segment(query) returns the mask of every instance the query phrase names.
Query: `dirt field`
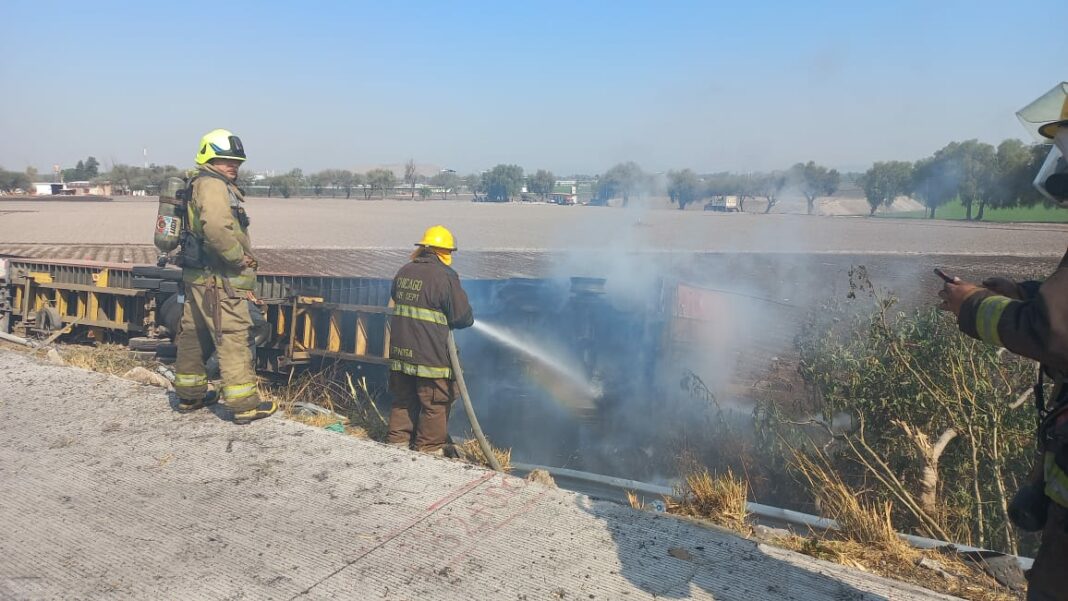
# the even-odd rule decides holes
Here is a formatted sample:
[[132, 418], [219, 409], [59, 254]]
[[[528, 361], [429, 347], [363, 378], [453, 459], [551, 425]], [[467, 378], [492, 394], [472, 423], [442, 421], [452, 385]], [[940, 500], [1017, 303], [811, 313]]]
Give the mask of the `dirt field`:
[[[988, 224], [914, 220], [904, 221], [846, 217], [813, 217], [791, 214], [722, 214], [700, 211], [652, 210], [534, 204], [489, 204], [449, 201], [371, 201], [336, 199], [252, 199], [248, 203], [254, 243], [259, 247], [288, 248], [406, 248], [419, 237], [425, 227], [441, 222], [455, 231], [461, 250], [557, 250], [763, 252], [778, 252], [1005, 255], [1010, 256], [1061, 256], [1068, 236], [1068, 225]], [[107, 244], [150, 244], [156, 209], [155, 198], [142, 198], [90, 203], [59, 201], [6, 201], [0, 209], [0, 243]]]

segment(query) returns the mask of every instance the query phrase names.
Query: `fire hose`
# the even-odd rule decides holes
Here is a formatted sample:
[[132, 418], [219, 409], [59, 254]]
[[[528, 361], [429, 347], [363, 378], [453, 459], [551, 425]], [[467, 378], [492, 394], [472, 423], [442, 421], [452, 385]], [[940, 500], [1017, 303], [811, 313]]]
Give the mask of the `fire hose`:
[[448, 337], [448, 352], [457, 384], [469, 422], [482, 451], [493, 470], [501, 472], [502, 470], [492, 449], [482, 431], [473, 408], [465, 381], [453, 333], [450, 329]]

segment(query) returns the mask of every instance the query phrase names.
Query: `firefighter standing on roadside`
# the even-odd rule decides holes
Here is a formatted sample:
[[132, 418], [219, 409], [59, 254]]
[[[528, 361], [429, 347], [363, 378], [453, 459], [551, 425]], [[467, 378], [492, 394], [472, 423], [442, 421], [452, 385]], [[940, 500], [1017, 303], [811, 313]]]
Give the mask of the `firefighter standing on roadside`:
[[196, 155], [197, 171], [191, 182], [180, 263], [183, 268], [184, 305], [177, 345], [175, 388], [179, 400], [177, 410], [189, 412], [215, 402], [217, 396], [209, 391], [205, 363], [213, 351], [217, 352], [222, 382], [222, 402], [233, 414], [234, 423], [243, 424], [271, 415], [276, 409], [275, 403], [260, 401], [249, 340], [252, 323], [248, 304], [255, 286], [257, 262], [252, 253], [242, 191], [236, 184], [239, 167], [246, 158], [240, 139], [227, 130], [215, 129], [202, 138]]
[[[1010, 508], [1010, 516], [1019, 527], [1032, 531], [1042, 530], [1042, 541], [1028, 578], [1028, 601], [1068, 601], [1068, 385], [1068, 258], [1066, 254], [1053, 274], [1043, 282], [1014, 282], [1005, 278], [990, 278], [980, 286], [954, 278], [939, 292], [944, 308], [958, 315], [958, 325], [964, 333], [1042, 363], [1040, 379], [1035, 388], [1036, 404], [1039, 416], [1036, 461], [1029, 483], [1018, 492]], [[1034, 183], [1043, 195], [1064, 207], [1068, 206], [1068, 175], [1062, 159], [1068, 155], [1068, 83], [1063, 83], [1018, 113], [1025, 126], [1035, 125], [1039, 139], [1055, 144]], [[1050, 378], [1054, 384], [1052, 395], [1045, 395], [1042, 388], [1043, 378]]]
[[427, 229], [408, 263], [400, 269], [393, 281], [391, 294], [394, 305], [390, 323], [390, 375], [389, 388], [393, 401], [388, 427], [387, 443], [433, 454], [443, 454], [447, 438], [447, 420], [450, 407], [455, 397], [453, 390], [453, 374], [447, 346], [450, 330], [466, 328], [474, 323], [473, 313], [457, 274], [451, 267], [452, 255], [456, 248], [453, 236], [445, 227], [438, 225]]

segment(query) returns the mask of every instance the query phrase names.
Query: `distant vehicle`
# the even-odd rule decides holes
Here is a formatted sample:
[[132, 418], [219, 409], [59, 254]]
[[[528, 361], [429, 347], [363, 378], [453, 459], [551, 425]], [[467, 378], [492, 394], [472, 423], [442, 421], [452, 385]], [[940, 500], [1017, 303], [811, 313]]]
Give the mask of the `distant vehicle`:
[[715, 197], [708, 202], [704, 207], [704, 211], [735, 212], [739, 212], [740, 209], [737, 197], [727, 196], [725, 197]]
[[471, 202], [505, 203], [511, 200], [507, 198], [499, 199], [492, 198], [485, 194], [479, 195], [480, 194], [475, 194]]

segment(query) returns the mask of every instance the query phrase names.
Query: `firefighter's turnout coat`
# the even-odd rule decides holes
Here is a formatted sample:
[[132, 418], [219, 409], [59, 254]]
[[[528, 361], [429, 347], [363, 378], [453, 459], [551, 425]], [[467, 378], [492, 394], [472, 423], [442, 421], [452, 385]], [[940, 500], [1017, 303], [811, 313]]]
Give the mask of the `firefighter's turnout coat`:
[[188, 265], [183, 268], [183, 277], [186, 282], [196, 284], [207, 284], [213, 276], [225, 277], [231, 287], [241, 290], [254, 290], [256, 275], [254, 268], [244, 265], [244, 256], [254, 257], [248, 231], [248, 221], [243, 207], [244, 197], [240, 188], [209, 165], [201, 165], [193, 180], [191, 198], [187, 206], [189, 228], [199, 246], [200, 265]]
[[1034, 601], [1063, 601], [1068, 599], [1068, 571], [1064, 570], [1068, 556], [1068, 385], [1068, 253], [1045, 282], [1022, 282], [1017, 285], [1019, 299], [1010, 298], [985, 290], [973, 293], [963, 302], [958, 318], [958, 324], [964, 333], [1040, 362], [1043, 375], [1053, 380], [1054, 390], [1048, 399], [1042, 394], [1041, 385], [1036, 386], [1036, 402], [1042, 419], [1038, 434], [1039, 465], [1035, 465], [1037, 473], [1042, 475], [1045, 494], [1051, 501], [1040, 548], [1029, 576], [1028, 599]]
[[[1043, 282], [1023, 282], [1018, 285], [1021, 300], [1013, 299], [984, 290], [972, 294], [963, 303], [957, 321], [962, 331], [976, 338], [1040, 362], [1044, 373], [1054, 381], [1055, 388], [1051, 398], [1042, 410], [1054, 411], [1068, 408], [1060, 405], [1068, 401], [1068, 388], [1065, 384], [1068, 377], [1068, 254], [1066, 254], [1053, 274]], [[1052, 451], [1045, 454], [1046, 490], [1048, 496], [1063, 507], [1068, 507], [1068, 445], [1065, 445], [1059, 462]]]
[[393, 281], [391, 293], [395, 305], [390, 320], [390, 367], [392, 371], [429, 379], [453, 379], [453, 374], [447, 348], [447, 341], [450, 329], [462, 329], [474, 324], [473, 312], [456, 272], [432, 253], [426, 252], [400, 269]]
[[189, 248], [183, 248], [183, 276], [185, 296], [181, 326], [176, 338], [177, 354], [174, 386], [178, 397], [188, 402], [204, 399], [208, 391], [208, 376], [204, 360], [217, 351], [222, 383], [222, 400], [232, 410], [239, 413], [255, 408], [260, 402], [258, 394], [249, 337], [252, 321], [246, 296], [256, 286], [255, 268], [245, 265], [245, 256], [253, 257], [243, 206], [243, 195], [236, 185], [209, 165], [202, 165], [193, 181], [191, 197], [188, 202]]

